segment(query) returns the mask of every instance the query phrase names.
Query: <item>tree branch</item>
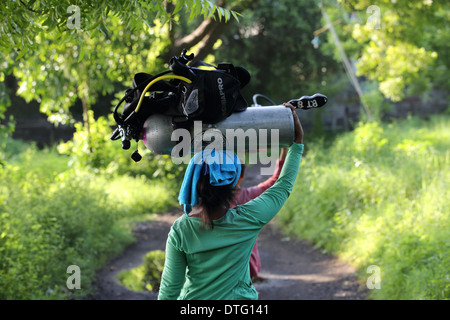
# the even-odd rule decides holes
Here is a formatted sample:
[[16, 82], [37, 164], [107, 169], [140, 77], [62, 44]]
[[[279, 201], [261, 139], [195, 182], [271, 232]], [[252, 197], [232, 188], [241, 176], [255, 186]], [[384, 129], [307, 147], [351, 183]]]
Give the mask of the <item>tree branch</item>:
[[170, 48], [162, 57], [164, 61], [168, 60], [173, 56], [178, 56], [183, 49], [188, 49], [194, 46], [198, 43], [210, 33], [218, 22], [210, 18], [211, 19], [204, 20], [193, 32], [189, 34], [184, 37], [174, 40], [172, 45]]
[[226, 22], [228, 23], [216, 23], [213, 27], [211, 31], [201, 40], [198, 51], [195, 55], [195, 60], [204, 60], [208, 54], [212, 52], [213, 46], [223, 33], [226, 28], [230, 22]]
[[[191, 33], [179, 39], [174, 40], [171, 48], [161, 57], [165, 61], [178, 54], [184, 49], [188, 49], [200, 43], [199, 49], [195, 56], [195, 60], [203, 60], [211, 52], [214, 44], [220, 37], [224, 31], [234, 20], [232, 19], [227, 22], [222, 22], [216, 14], [216, 18], [210, 18], [205, 20]], [[238, 1], [233, 9], [235, 10], [242, 11], [250, 8], [260, 0], [245, 0], [243, 1]], [[222, 0], [217, 3], [217, 6], [224, 7], [226, 3]]]
[[174, 46], [179, 48], [184, 47], [191, 47], [198, 43], [202, 39], [213, 29], [215, 24], [217, 22], [210, 18], [210, 19], [205, 20], [190, 34], [180, 39], [178, 39], [174, 42]]

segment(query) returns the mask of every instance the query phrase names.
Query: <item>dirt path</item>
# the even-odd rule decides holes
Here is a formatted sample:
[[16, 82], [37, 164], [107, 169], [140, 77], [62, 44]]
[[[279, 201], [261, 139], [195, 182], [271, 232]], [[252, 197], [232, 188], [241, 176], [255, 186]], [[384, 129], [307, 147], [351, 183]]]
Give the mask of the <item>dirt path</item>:
[[[323, 254], [308, 243], [291, 238], [282, 234], [275, 224], [271, 222], [261, 230], [258, 240], [258, 244], [262, 266], [259, 280], [254, 283], [261, 300], [312, 300], [365, 299], [367, 293], [356, 279], [353, 268], [343, 263], [331, 255]], [[157, 220], [137, 224], [134, 231], [137, 241], [126, 249], [122, 254], [114, 259], [102, 270], [97, 274], [96, 293], [91, 299], [108, 300], [135, 300], [146, 299], [153, 300], [157, 298], [157, 294], [153, 292], [137, 292], [131, 291], [120, 285], [115, 279], [120, 271], [130, 269], [141, 265], [143, 256], [148, 252], [154, 250], [164, 250], [168, 232], [174, 220], [184, 213], [180, 210], [175, 210], [160, 216]], [[253, 185], [266, 178], [258, 175], [259, 168], [255, 166], [247, 169], [246, 175], [253, 178], [245, 181], [245, 185]]]

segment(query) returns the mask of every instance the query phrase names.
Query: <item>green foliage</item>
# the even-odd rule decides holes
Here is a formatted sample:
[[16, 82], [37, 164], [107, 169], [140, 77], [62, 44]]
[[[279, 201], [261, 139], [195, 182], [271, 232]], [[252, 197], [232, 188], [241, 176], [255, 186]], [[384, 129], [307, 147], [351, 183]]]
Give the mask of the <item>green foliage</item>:
[[165, 258], [165, 252], [161, 250], [157, 250], [148, 253], [144, 258], [144, 278], [146, 283], [145, 287], [149, 290], [154, 291], [158, 291], [160, 286], [161, 278], [164, 266]]
[[154, 30], [146, 26], [138, 32], [128, 32], [117, 17], [111, 17], [107, 19], [109, 27], [108, 31], [101, 32], [96, 29], [90, 33], [86, 31], [78, 31], [78, 41], [60, 41], [59, 34], [49, 32], [36, 36], [36, 41], [40, 45], [30, 50], [28, 54], [21, 59], [12, 62], [12, 71], [18, 79], [19, 88], [17, 94], [28, 101], [35, 99], [40, 103], [40, 110], [49, 117], [49, 121], [59, 124], [74, 124], [74, 119], [69, 109], [77, 99], [81, 100], [86, 123], [87, 111], [102, 95], [113, 92], [118, 84], [131, 83], [132, 79], [131, 75], [138, 72], [153, 72], [154, 68], [163, 66], [161, 61], [157, 57], [167, 44], [162, 36], [168, 27], [163, 27], [160, 21], [156, 20], [152, 25]]
[[[10, 151], [6, 148], [6, 144], [10, 140], [8, 139], [14, 130], [15, 125], [14, 121], [11, 116], [9, 123], [4, 124], [0, 124], [0, 166], [2, 165], [4, 160], [5, 160], [6, 154], [5, 156], [6, 151]], [[1, 114], [1, 109], [0, 112]]]
[[325, 148], [322, 142], [312, 143], [307, 149], [293, 193], [300, 196], [290, 198], [277, 219], [288, 231], [313, 242], [325, 250], [335, 253], [359, 268], [362, 281], [366, 281], [368, 277], [366, 270], [369, 265], [378, 265], [381, 270], [381, 290], [371, 290], [371, 296], [376, 299], [450, 299], [449, 267], [450, 261], [450, 216], [450, 190], [449, 186], [450, 176], [450, 118], [439, 116], [427, 121], [414, 118], [388, 125], [383, 125], [377, 122], [361, 124], [353, 132], [337, 137], [331, 146]]
[[156, 251], [151, 251], [144, 256], [144, 260], [143, 264], [137, 267], [130, 270], [123, 271], [119, 274], [118, 279], [124, 286], [131, 290], [136, 291], [142, 291], [146, 290], [151, 291], [158, 291], [160, 286], [162, 272], [164, 267], [165, 257], [165, 252], [161, 250], [154, 250]]
[[[0, 120], [4, 119], [4, 114], [7, 108], [8, 107], [9, 107], [11, 103], [6, 85], [4, 81], [6, 72], [5, 73], [2, 69], [0, 72]], [[0, 61], [0, 66], [1, 64], [1, 59]]]
[[367, 0], [338, 0], [348, 12], [352, 14], [352, 19], [346, 19], [343, 29], [344, 39], [351, 37], [357, 41], [353, 45], [357, 65], [358, 75], [364, 76], [379, 83], [379, 89], [385, 96], [393, 101], [401, 100], [407, 94], [424, 93], [434, 85], [449, 88], [448, 74], [449, 64], [449, 35], [446, 31], [449, 18], [449, 1], [413, 1], [404, 0], [390, 1], [386, 0], [374, 2]]
[[89, 111], [90, 126], [88, 135], [87, 127], [78, 122], [75, 126], [76, 130], [74, 134], [73, 139], [59, 145], [57, 150], [62, 154], [70, 155], [71, 159], [68, 165], [78, 168], [90, 168], [103, 173], [107, 176], [127, 175], [136, 176], [143, 176], [142, 179], [153, 179], [163, 180], [171, 185], [176, 189], [182, 179], [186, 165], [175, 165], [169, 155], [160, 155], [153, 153], [145, 147], [141, 140], [137, 146], [139, 151], [143, 158], [138, 164], [130, 158], [132, 151], [123, 150], [119, 141], [112, 141], [109, 137], [112, 132], [111, 127], [113, 124], [112, 114], [108, 118], [100, 117], [95, 121], [93, 119], [93, 112]]
[[172, 21], [182, 8], [187, 8], [190, 12], [191, 19], [202, 14], [204, 18], [216, 16], [226, 21], [237, 14], [226, 9], [217, 7], [212, 1], [204, 0], [177, 0], [175, 9], [172, 13], [167, 10], [165, 1], [121, 0], [90, 1], [54, 0], [41, 0], [39, 1], [5, 1], [0, 4], [0, 10], [7, 19], [3, 19], [0, 24], [0, 43], [2, 47], [25, 51], [29, 48], [34, 48], [40, 45], [33, 36], [45, 33], [57, 33], [59, 42], [66, 42], [77, 38], [77, 29], [95, 34], [96, 30], [103, 32], [108, 30], [109, 17], [114, 16], [118, 17], [127, 30], [141, 30], [144, 26], [152, 25], [155, 18], [161, 19], [164, 25], [167, 21]]
[[[120, 176], [108, 177], [83, 168], [67, 168], [68, 158], [57, 154], [55, 149], [39, 151], [34, 146], [25, 146], [16, 142], [8, 142], [8, 150], [17, 150], [19, 154], [8, 153], [4, 165], [0, 167], [0, 259], [0, 299], [66, 299], [72, 297], [83, 297], [90, 293], [96, 270], [109, 258], [120, 253], [133, 239], [127, 225], [123, 225], [122, 220], [144, 214], [163, 212], [174, 206], [176, 201], [169, 186], [163, 182], [150, 181], [142, 177]], [[69, 276], [66, 271], [69, 265], [78, 265], [81, 271], [81, 290], [67, 290], [66, 283]]]
[[[362, 101], [367, 107], [370, 111], [371, 117], [379, 121], [382, 117], [383, 113], [391, 108], [392, 108], [392, 104], [388, 102], [383, 94], [378, 87], [378, 83], [374, 82], [372, 83], [366, 82], [364, 85], [365, 89], [362, 97]], [[364, 118], [367, 118], [367, 115], [363, 114], [365, 115], [361, 115], [361, 120], [364, 120]]]
[[[250, 71], [252, 78], [249, 84], [244, 90], [247, 99], [250, 103], [252, 95], [258, 93], [263, 94], [278, 103], [305, 95], [311, 95], [317, 92], [327, 91], [329, 75], [334, 73], [339, 66], [329, 54], [324, 54], [319, 50], [314, 49], [311, 43], [314, 31], [322, 27], [320, 10], [315, 1], [311, 0], [306, 1], [286, 0], [277, 1], [265, 0], [259, 0], [257, 4], [242, 12], [243, 16], [238, 24], [231, 25], [222, 38], [223, 44], [214, 53], [216, 61], [230, 61], [237, 65], [241, 65]], [[267, 101], [259, 100], [263, 104], [267, 104]]]

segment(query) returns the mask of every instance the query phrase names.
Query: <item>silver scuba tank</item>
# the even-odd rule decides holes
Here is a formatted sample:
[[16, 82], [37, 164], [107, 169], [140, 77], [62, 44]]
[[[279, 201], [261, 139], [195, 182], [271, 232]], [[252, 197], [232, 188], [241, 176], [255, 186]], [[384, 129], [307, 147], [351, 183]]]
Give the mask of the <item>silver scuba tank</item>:
[[155, 153], [176, 156], [186, 156], [186, 154], [180, 154], [178, 148], [189, 149], [191, 153], [196, 153], [208, 145], [222, 147], [234, 152], [243, 151], [254, 151], [282, 147], [288, 147], [294, 139], [294, 124], [291, 110], [283, 106], [268, 106], [264, 107], [249, 107], [245, 111], [234, 113], [224, 120], [215, 124], [210, 124], [195, 120], [189, 129], [174, 129], [171, 116], [157, 114], [151, 115], [145, 122], [143, 126], [143, 141], [146, 147]]
[[[206, 147], [225, 148], [236, 153], [246, 151], [250, 152], [290, 146], [294, 138], [294, 123], [291, 110], [282, 105], [248, 107], [245, 111], [234, 113], [224, 120], [215, 124], [202, 123], [201, 121], [194, 121], [192, 126], [188, 129], [174, 128], [171, 117], [159, 114], [151, 115], [145, 122], [143, 126], [143, 135], [142, 139], [146, 147], [156, 154], [169, 154], [176, 157], [183, 157], [191, 153], [196, 153]], [[328, 101], [327, 97], [321, 94], [316, 94], [312, 96], [306, 96], [289, 101], [295, 108], [304, 110], [323, 106]]]

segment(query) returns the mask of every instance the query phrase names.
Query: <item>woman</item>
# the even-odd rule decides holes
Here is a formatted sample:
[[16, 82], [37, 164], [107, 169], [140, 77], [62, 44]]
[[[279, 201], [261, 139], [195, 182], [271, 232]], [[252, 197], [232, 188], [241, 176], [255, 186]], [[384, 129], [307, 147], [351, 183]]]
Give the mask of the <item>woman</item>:
[[[215, 153], [195, 155], [187, 168], [179, 199], [184, 206], [186, 214], [176, 220], [170, 230], [166, 246], [166, 259], [158, 299], [225, 300], [258, 299], [257, 293], [251, 281], [249, 269], [249, 259], [259, 232], [279, 211], [291, 193], [298, 171], [303, 150], [303, 130], [293, 106], [289, 104], [283, 104], [292, 110], [295, 128], [295, 138], [289, 149], [283, 168], [277, 182], [258, 197], [245, 204], [229, 209], [234, 195], [234, 188], [239, 180], [241, 167], [239, 160], [236, 155], [227, 153]], [[188, 216], [194, 205], [198, 205], [196, 210]], [[221, 160], [218, 165], [212, 158]]]

